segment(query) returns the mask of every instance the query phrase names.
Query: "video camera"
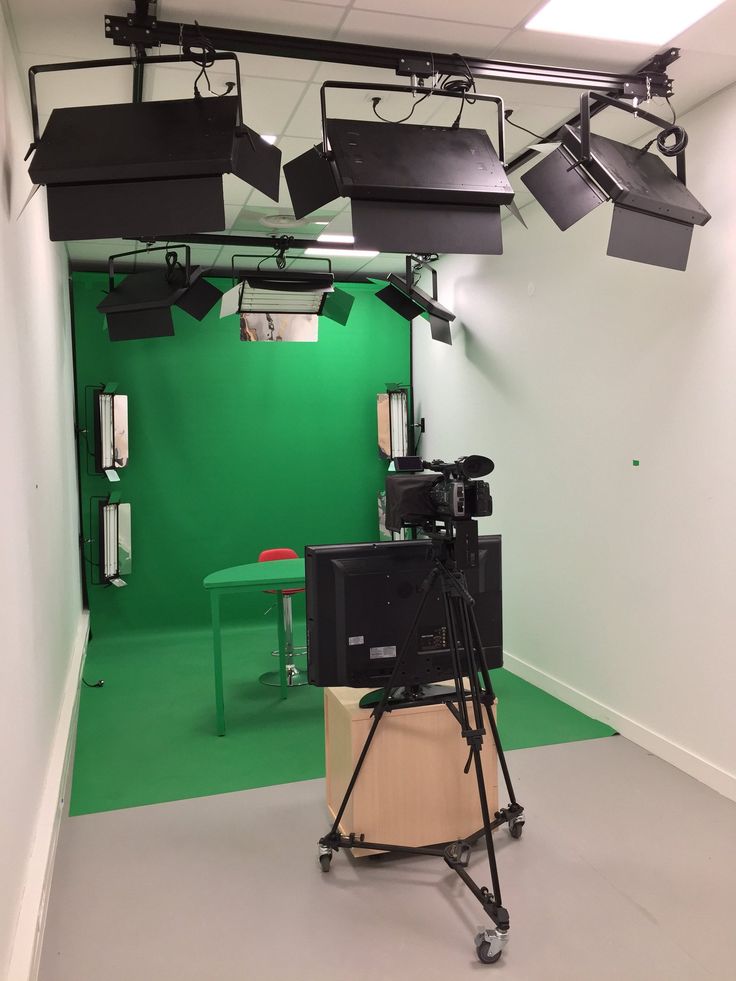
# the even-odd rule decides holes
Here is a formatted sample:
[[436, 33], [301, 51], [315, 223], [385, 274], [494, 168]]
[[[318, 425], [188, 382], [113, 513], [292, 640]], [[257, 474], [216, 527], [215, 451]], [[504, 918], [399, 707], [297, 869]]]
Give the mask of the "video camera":
[[[438, 460], [424, 461], [418, 457], [397, 457], [394, 461], [397, 472], [386, 476], [386, 528], [391, 531], [399, 531], [403, 528], [432, 526], [437, 522], [459, 521], [493, 514], [489, 483], [478, 478], [491, 474], [494, 468], [493, 462], [486, 456], [470, 455], [449, 463]], [[423, 473], [426, 469], [434, 473]]]

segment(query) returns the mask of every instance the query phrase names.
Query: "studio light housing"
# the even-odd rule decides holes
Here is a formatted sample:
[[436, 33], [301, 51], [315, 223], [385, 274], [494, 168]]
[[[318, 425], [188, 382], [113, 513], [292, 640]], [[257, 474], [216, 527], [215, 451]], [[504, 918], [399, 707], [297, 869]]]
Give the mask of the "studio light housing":
[[[28, 171], [34, 184], [46, 186], [51, 241], [123, 237], [144, 239], [163, 236], [174, 229], [180, 234], [222, 230], [226, 227], [222, 176], [229, 172], [277, 201], [280, 176], [281, 151], [243, 123], [239, 64], [234, 53], [207, 53], [207, 65], [217, 60], [234, 61], [237, 94], [210, 98], [200, 97], [196, 88], [193, 99], [60, 108], [54, 109], [41, 137], [39, 127], [35, 80], [37, 73], [135, 64], [137, 59], [116, 59], [34, 66], [29, 71], [34, 140], [28, 153], [35, 152]], [[187, 54], [144, 58], [144, 65], [189, 61], [201, 66], [204, 57], [187, 50]]]
[[[604, 202], [612, 200], [614, 208], [607, 250], [608, 255], [678, 270], [686, 270], [693, 226], [706, 224], [710, 216], [685, 185], [685, 151], [687, 136], [681, 128], [638, 108], [638, 115], [662, 127], [663, 131], [654, 142], [662, 155], [676, 157], [676, 175], [657, 154], [648, 151], [650, 147], [636, 148], [590, 132], [590, 98], [629, 112], [637, 111], [631, 105], [593, 93], [584, 93], [581, 99], [581, 123], [578, 128], [566, 124], [560, 132], [561, 145], [520, 178], [560, 229], [565, 230]], [[667, 144], [668, 137], [676, 139], [674, 144]]]
[[[429, 260], [437, 256], [407, 256], [405, 278], [392, 272], [388, 277], [388, 285], [374, 295], [406, 320], [410, 321], [425, 314], [429, 320], [432, 339], [450, 345], [452, 341], [450, 326], [456, 315], [437, 301], [438, 286], [436, 269], [431, 265]], [[432, 297], [413, 282], [423, 268], [429, 269], [432, 277]]]
[[[222, 296], [221, 317], [237, 314], [267, 313], [274, 314], [299, 314], [324, 315], [344, 326], [347, 322], [354, 302], [354, 296], [334, 286], [335, 279], [329, 259], [300, 256], [292, 260], [288, 269], [286, 254], [291, 238], [285, 236], [277, 240], [274, 253], [267, 255], [234, 255], [231, 259], [233, 287]], [[236, 272], [236, 260], [259, 260], [254, 269]], [[297, 269], [295, 263], [312, 263], [312, 269]], [[274, 260], [276, 269], [262, 268], [270, 260]], [[315, 272], [314, 263], [320, 266]]]
[[[205, 270], [201, 267], [191, 267], [189, 246], [177, 245], [140, 250], [113, 255], [109, 259], [109, 292], [96, 308], [106, 316], [109, 337], [113, 341], [134, 340], [174, 335], [172, 307], [177, 306], [199, 321], [215, 306], [222, 292], [203, 278]], [[115, 261], [133, 256], [147, 256], [155, 252], [165, 252], [165, 263], [154, 268], [128, 275], [116, 286], [114, 267]], [[178, 254], [183, 249], [185, 254], [185, 265], [181, 265]]]
[[131, 525], [131, 504], [121, 503], [114, 494], [98, 503], [99, 552], [99, 569], [102, 583], [120, 587], [127, 585], [122, 576], [129, 574], [132, 570]]
[[498, 254], [502, 252], [500, 206], [511, 203], [514, 195], [504, 170], [504, 112], [501, 98], [473, 92], [472, 99], [496, 103], [498, 114], [498, 154], [485, 130], [388, 122], [327, 118], [325, 93], [328, 88], [382, 91], [465, 99], [468, 92], [428, 87], [327, 81], [321, 87], [322, 143], [283, 166], [295, 216], [301, 218], [341, 196], [350, 198], [355, 246], [389, 252], [436, 252]]
[[405, 457], [410, 453], [409, 440], [409, 392], [405, 386], [394, 385], [388, 387], [388, 391], [377, 394], [377, 419], [379, 456], [384, 459], [393, 459], [397, 457]]
[[96, 390], [94, 394], [95, 402], [95, 435], [94, 446], [95, 468], [97, 472], [103, 474], [111, 481], [119, 481], [118, 471], [127, 466], [129, 454], [128, 419], [128, 395], [117, 393], [115, 384], [108, 384], [104, 388]]

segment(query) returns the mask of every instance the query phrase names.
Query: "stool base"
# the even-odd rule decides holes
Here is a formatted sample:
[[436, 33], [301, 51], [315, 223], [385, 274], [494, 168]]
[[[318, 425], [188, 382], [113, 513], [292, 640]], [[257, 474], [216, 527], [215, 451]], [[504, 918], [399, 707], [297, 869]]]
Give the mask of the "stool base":
[[[300, 687], [308, 684], [308, 680], [305, 672], [300, 671], [295, 664], [287, 664], [286, 669], [288, 687]], [[262, 674], [259, 678], [260, 683], [269, 686], [276, 687], [280, 687], [281, 683], [281, 676], [279, 671], [272, 671]]]

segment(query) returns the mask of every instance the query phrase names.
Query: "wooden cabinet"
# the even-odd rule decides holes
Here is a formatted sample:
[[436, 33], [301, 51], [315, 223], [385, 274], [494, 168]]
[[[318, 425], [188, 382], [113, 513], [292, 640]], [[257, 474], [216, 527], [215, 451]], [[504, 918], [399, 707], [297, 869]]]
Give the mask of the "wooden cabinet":
[[[463, 772], [469, 751], [456, 720], [444, 704], [418, 706], [387, 713], [380, 724], [341, 824], [341, 832], [363, 834], [367, 840], [413, 846], [427, 845], [463, 838], [479, 830], [482, 821], [474, 766], [467, 775]], [[327, 807], [334, 818], [371, 725], [371, 710], [359, 708], [359, 700], [369, 689], [327, 688], [325, 692], [326, 764]], [[497, 808], [497, 756], [488, 725], [482, 753], [484, 775], [491, 816]], [[355, 848], [354, 855], [370, 854]]]

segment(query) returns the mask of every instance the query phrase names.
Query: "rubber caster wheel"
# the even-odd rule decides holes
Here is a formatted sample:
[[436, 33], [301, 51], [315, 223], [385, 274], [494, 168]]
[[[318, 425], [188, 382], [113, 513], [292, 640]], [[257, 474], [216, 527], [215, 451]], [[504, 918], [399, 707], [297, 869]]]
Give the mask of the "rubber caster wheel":
[[322, 872], [325, 873], [329, 872], [332, 858], [332, 854], [328, 853], [324, 853], [319, 855], [319, 862]]
[[516, 839], [520, 839], [522, 835], [524, 825], [524, 821], [515, 821], [509, 825], [509, 832], [512, 838]]
[[478, 959], [485, 964], [492, 964], [497, 962], [500, 958], [502, 954], [500, 950], [493, 954], [491, 952], [491, 943], [484, 941], [476, 946]]

